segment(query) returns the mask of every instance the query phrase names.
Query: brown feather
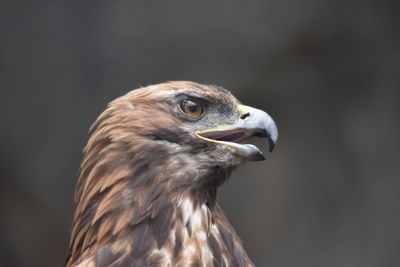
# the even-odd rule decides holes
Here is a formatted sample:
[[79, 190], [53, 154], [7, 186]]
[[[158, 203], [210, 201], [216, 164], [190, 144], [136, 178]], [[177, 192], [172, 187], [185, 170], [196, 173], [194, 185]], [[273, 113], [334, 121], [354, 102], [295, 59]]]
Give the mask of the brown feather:
[[76, 186], [74, 215], [70, 246], [65, 266], [188, 266], [252, 266], [237, 236], [224, 215], [216, 200], [216, 188], [229, 174], [234, 165], [215, 168], [212, 152], [213, 145], [198, 141], [171, 109], [171, 103], [182, 93], [200, 94], [228, 110], [235, 112], [239, 102], [225, 89], [188, 82], [170, 82], [135, 90], [111, 102], [108, 107], [98, 118], [91, 128], [92, 134], [85, 149], [79, 177]]

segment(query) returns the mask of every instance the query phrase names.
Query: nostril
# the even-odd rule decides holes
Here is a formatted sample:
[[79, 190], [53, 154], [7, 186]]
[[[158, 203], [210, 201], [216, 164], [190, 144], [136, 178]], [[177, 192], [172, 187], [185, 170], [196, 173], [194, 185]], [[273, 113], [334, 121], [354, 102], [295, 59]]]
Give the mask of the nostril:
[[241, 114], [240, 119], [244, 120], [245, 119], [249, 116], [250, 116], [250, 113], [246, 113], [242, 115]]

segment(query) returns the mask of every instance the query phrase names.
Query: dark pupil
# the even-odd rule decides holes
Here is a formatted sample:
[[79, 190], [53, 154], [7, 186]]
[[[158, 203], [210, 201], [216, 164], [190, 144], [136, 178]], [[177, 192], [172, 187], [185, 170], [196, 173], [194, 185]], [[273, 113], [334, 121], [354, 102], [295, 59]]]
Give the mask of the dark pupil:
[[197, 109], [197, 104], [191, 101], [187, 101], [188, 108], [191, 113], [196, 113]]

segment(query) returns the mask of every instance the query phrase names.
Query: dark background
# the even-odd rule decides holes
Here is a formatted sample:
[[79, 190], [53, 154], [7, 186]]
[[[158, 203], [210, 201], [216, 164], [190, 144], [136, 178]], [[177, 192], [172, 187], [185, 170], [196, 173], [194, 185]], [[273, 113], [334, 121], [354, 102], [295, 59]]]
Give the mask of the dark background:
[[353, 267], [400, 266], [400, 125], [399, 121], [400, 109], [400, 5], [398, 0], [355, 0], [179, 1], [13, 1], [0, 2], [0, 86], [1, 90], [0, 145], [1, 178], [0, 185], [0, 266], [62, 266], [68, 243], [73, 201], [73, 189], [82, 155], [81, 151], [88, 138], [88, 128], [109, 101], [135, 88], [168, 80], [188, 80], [221, 85], [231, 90], [243, 103], [267, 110], [276, 120], [280, 133], [276, 151], [268, 156], [268, 161], [244, 164], [220, 190], [220, 199], [231, 222], [243, 240], [246, 249], [257, 266], [318, 266]]

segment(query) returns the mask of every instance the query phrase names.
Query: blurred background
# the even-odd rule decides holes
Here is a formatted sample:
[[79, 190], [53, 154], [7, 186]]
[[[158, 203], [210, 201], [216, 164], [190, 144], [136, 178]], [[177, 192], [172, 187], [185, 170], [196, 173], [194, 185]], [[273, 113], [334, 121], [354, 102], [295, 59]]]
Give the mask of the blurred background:
[[187, 80], [220, 85], [231, 90], [243, 103], [264, 109], [276, 119], [281, 136], [274, 153], [268, 155], [267, 161], [243, 165], [220, 190], [219, 196], [228, 217], [241, 238], [248, 253], [257, 266], [317, 266], [354, 267], [398, 266], [400, 261], [400, 92], [400, 2], [396, 0], [360, 0], [174, 1], [9, 1], [0, 2], [1, 39], [0, 46], [1, 129], [0, 134], [0, 266], [62, 266], [68, 245], [73, 203], [73, 191], [89, 127], [109, 101], [135, 88], [169, 80]]

